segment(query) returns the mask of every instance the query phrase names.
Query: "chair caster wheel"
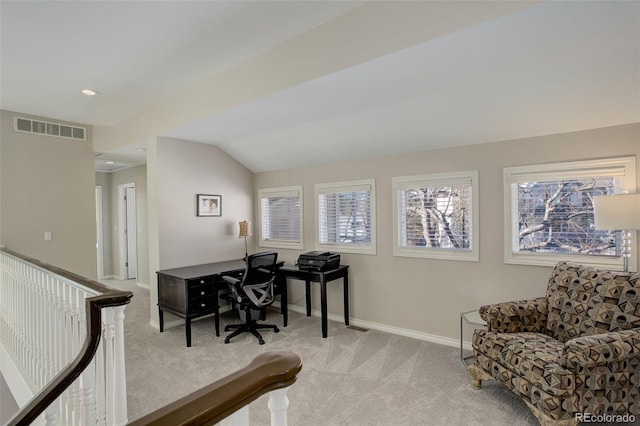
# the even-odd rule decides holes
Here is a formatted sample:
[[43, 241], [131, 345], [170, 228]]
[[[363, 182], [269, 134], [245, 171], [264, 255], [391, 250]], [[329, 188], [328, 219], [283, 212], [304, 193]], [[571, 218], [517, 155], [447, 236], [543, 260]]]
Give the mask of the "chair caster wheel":
[[281, 331], [277, 328], [275, 328], [274, 331], [275, 333], [279, 333]]
[[230, 340], [229, 339], [225, 339], [224, 343], [226, 344], [230, 343]]
[[266, 344], [265, 343], [265, 341], [263, 340], [259, 340], [259, 344], [262, 345]]

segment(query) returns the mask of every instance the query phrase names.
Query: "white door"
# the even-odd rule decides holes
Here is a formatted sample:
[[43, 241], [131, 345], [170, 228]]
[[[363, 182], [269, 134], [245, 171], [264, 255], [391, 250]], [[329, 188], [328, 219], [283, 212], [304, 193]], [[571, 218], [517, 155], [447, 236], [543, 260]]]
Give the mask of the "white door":
[[136, 234], [137, 229], [136, 218], [136, 208], [135, 183], [122, 184], [118, 186], [118, 228], [119, 250], [119, 279], [125, 280], [137, 277]]
[[126, 235], [126, 248], [127, 254], [126, 258], [127, 274], [127, 279], [132, 279], [137, 277], [137, 258], [136, 253], [137, 249], [136, 234], [137, 227], [136, 220], [135, 187], [126, 187], [125, 206], [126, 211], [125, 215], [126, 219], [125, 231]]

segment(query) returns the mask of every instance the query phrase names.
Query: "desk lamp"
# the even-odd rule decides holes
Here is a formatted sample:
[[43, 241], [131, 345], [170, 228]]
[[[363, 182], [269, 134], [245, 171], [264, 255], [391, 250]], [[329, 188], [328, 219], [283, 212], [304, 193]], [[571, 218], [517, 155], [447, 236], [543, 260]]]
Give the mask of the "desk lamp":
[[597, 196], [593, 198], [595, 224], [595, 228], [599, 230], [620, 230], [622, 239], [621, 253], [623, 258], [624, 271], [628, 273], [629, 260], [631, 253], [631, 233], [640, 230], [640, 194], [617, 194], [615, 195]]
[[246, 221], [243, 221], [239, 222], [239, 238], [244, 236], [245, 244], [245, 260], [246, 260], [248, 256], [247, 243], [247, 237], [252, 235], [251, 234], [251, 222]]

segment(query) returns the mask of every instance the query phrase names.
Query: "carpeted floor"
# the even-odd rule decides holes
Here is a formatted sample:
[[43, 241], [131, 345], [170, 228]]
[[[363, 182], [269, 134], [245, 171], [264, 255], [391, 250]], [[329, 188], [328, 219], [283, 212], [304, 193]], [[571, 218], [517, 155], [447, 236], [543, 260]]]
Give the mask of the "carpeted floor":
[[[244, 333], [225, 346], [223, 337], [215, 338], [212, 318], [194, 322], [192, 328], [192, 348], [185, 348], [184, 326], [171, 328], [161, 333], [149, 326], [149, 293], [132, 282], [104, 281], [109, 286], [131, 290], [135, 294], [131, 304], [125, 311], [125, 337], [129, 419], [133, 420], [206, 385], [246, 365], [259, 353], [276, 350], [292, 351], [303, 359], [303, 368], [298, 380], [289, 390], [290, 405], [288, 415], [290, 426], [333, 425], [538, 425], [537, 421], [522, 401], [506, 388], [494, 382], [486, 381], [480, 391], [470, 388], [470, 378], [460, 361], [459, 349], [372, 330], [360, 331], [348, 328], [341, 323], [329, 321], [329, 338], [322, 339], [319, 319], [290, 311], [288, 328], [281, 328], [281, 333], [263, 332], [266, 345], [259, 345], [253, 336]], [[266, 395], [250, 406], [252, 425], [269, 425], [269, 414]], [[281, 315], [270, 311], [266, 322], [282, 325]], [[232, 313], [222, 314], [221, 325], [237, 322]]]

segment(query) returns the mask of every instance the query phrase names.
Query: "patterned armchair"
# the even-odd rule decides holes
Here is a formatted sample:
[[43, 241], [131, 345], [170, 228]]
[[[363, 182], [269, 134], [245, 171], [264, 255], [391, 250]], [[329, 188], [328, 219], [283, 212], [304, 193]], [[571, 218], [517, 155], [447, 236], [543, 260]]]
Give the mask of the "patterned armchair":
[[480, 315], [487, 322], [488, 330], [475, 330], [472, 341], [474, 360], [469, 369], [475, 388], [480, 388], [482, 379], [495, 379], [508, 387], [522, 398], [542, 425], [575, 425], [586, 416], [607, 416], [611, 420], [627, 421], [630, 416], [640, 418], [640, 273], [629, 273], [606, 271], [567, 262], [559, 262], [550, 276], [545, 297], [524, 301], [510, 302], [480, 307]]

